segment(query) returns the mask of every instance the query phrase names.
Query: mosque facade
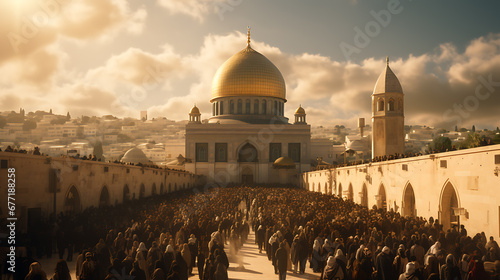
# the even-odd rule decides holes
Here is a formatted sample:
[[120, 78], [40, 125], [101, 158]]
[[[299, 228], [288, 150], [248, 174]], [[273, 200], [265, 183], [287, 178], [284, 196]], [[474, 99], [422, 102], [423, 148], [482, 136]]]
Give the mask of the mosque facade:
[[248, 33], [247, 46], [223, 63], [214, 76], [211, 95], [212, 115], [207, 122], [202, 123], [199, 109], [194, 105], [189, 114], [189, 122], [186, 127], [186, 155], [191, 161], [185, 165], [186, 171], [205, 176], [208, 183], [224, 184], [228, 183], [249, 184], [298, 184], [298, 174], [310, 170], [311, 131], [306, 121], [306, 112], [301, 106], [295, 111], [293, 125], [284, 115], [286, 99], [286, 86], [281, 72], [271, 61], [250, 46], [250, 33]]

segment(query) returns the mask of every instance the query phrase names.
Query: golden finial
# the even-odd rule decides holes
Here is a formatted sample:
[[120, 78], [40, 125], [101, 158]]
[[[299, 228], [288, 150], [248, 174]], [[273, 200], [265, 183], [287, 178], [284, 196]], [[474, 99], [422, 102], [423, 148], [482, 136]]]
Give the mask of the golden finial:
[[389, 65], [389, 56], [386, 57], [386, 63], [388, 67]]
[[247, 26], [247, 44], [249, 47], [250, 43], [250, 28], [251, 27]]

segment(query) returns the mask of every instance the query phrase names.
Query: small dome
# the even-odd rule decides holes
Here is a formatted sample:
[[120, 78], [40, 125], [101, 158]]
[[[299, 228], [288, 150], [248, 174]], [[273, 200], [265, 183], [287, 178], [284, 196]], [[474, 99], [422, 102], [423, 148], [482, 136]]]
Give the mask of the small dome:
[[237, 96], [248, 97], [272, 97], [286, 100], [286, 91], [285, 82], [281, 73], [277, 67], [268, 59], [263, 55], [253, 49], [248, 45], [245, 49], [235, 54], [220, 66], [214, 77], [212, 85], [212, 96], [211, 100], [222, 97], [233, 97]]
[[304, 109], [300, 106], [299, 107], [295, 112], [295, 115], [304, 115], [306, 114]]
[[386, 67], [379, 77], [377, 81], [374, 89], [373, 94], [388, 93], [403, 93], [403, 91], [400, 83], [398, 79], [389, 66], [389, 62], [387, 58], [387, 62]]
[[145, 164], [151, 163], [151, 162], [144, 153], [143, 151], [136, 147], [129, 149], [124, 155], [121, 160], [121, 162], [125, 163], [129, 163], [138, 164], [138, 163]]
[[291, 169], [296, 167], [295, 163], [291, 158], [287, 157], [281, 157], [277, 159], [276, 159], [274, 163], [273, 164], [275, 168], [289, 168]]
[[199, 115], [201, 114], [197, 106], [195, 104], [194, 108], [193, 106], [189, 113], [191, 115]]

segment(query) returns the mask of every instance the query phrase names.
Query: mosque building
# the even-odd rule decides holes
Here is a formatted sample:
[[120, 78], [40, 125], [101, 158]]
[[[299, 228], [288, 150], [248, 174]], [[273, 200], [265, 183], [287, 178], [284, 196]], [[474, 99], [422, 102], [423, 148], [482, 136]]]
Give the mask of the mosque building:
[[248, 31], [247, 46], [224, 62], [214, 76], [211, 96], [212, 114], [207, 123], [202, 123], [200, 110], [194, 105], [189, 114], [189, 122], [186, 127], [185, 143], [186, 155], [191, 161], [185, 164], [186, 171], [205, 176], [208, 182], [250, 184], [298, 184], [298, 174], [310, 170], [311, 130], [306, 121], [306, 111], [300, 106], [294, 114], [295, 119], [292, 125], [284, 115], [286, 99], [286, 88], [284, 79], [280, 71], [271, 61], [250, 46], [250, 31]]

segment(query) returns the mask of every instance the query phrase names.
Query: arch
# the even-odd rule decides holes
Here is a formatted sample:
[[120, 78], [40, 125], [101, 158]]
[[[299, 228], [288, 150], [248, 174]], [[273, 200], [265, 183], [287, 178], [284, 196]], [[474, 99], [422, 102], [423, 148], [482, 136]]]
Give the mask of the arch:
[[254, 101], [254, 112], [252, 113], [256, 114], [259, 114], [259, 101], [260, 100], [256, 99]]
[[238, 99], [237, 104], [237, 114], [241, 114], [243, 113], [243, 109], [242, 100], [240, 99]]
[[393, 98], [390, 98], [390, 99], [387, 105], [388, 108], [386, 109], [389, 111], [395, 111], [395, 102]]
[[317, 192], [321, 192], [321, 184], [319, 181], [318, 185]]
[[169, 193], [172, 192], [172, 187], [170, 182], [168, 186], [168, 191]]
[[328, 183], [326, 182], [324, 186], [324, 194], [329, 194], [328, 189]]
[[219, 102], [214, 102], [215, 106], [215, 115], [218, 116], [219, 114]]
[[64, 205], [64, 212], [71, 213], [76, 213], [80, 211], [81, 209], [81, 204], [80, 197], [79, 193], [77, 189], [74, 185], [72, 185], [67, 192], [65, 196]]
[[312, 185], [312, 189], [309, 190], [314, 192], [315, 190], [315, 184], [313, 181]]
[[130, 200], [130, 191], [128, 185], [126, 184], [123, 189], [123, 198], [122, 202], [125, 202]]
[[177, 183], [175, 183], [174, 186], [174, 191], [177, 191]]
[[238, 162], [258, 162], [258, 152], [256, 148], [251, 144], [247, 142], [246, 144], [245, 144], [239, 149], [238, 154]]
[[364, 207], [368, 207], [368, 193], [366, 183], [363, 183], [362, 190], [360, 194], [360, 204]]
[[225, 102], [221, 101], [219, 103], [219, 114], [222, 115], [224, 114], [224, 103]]
[[245, 106], [245, 114], [250, 114], [251, 112], [251, 103], [249, 99], [246, 99]]
[[229, 108], [230, 114], [234, 114], [235, 111], [234, 106], [234, 101], [232, 100], [230, 100]]
[[342, 190], [343, 192], [342, 188], [342, 185], [343, 184], [339, 183], [337, 195], [340, 197], [342, 197]]
[[353, 195], [354, 197], [352, 183], [349, 183], [348, 192], [348, 194], [347, 199], [353, 201]]
[[416, 215], [415, 198], [415, 194], [412, 185], [408, 182], [405, 187], [404, 191], [403, 192], [402, 215], [404, 216], [408, 216], [415, 217]]
[[445, 231], [449, 229], [454, 225], [458, 225], [458, 217], [454, 215], [453, 208], [458, 208], [460, 204], [458, 194], [454, 186], [448, 179], [442, 190], [440, 200], [439, 210], [440, 214], [439, 217], [440, 222], [443, 226], [443, 230]]
[[385, 107], [384, 109], [384, 100], [381, 98], [379, 98], [377, 104], [377, 111], [384, 111]]
[[108, 188], [104, 185], [101, 190], [99, 202], [99, 207], [105, 207], [110, 205], [110, 196]]
[[157, 194], [157, 190], [156, 185], [157, 184], [153, 183], [152, 188], [152, 193], [151, 191], [152, 195], [156, 195]]
[[387, 206], [386, 193], [385, 187], [383, 183], [381, 183], [379, 187], [377, 199], [377, 208], [387, 210]]
[[141, 184], [140, 186], [139, 199], [141, 199], [145, 197], [145, 188], [144, 184]]
[[163, 181], [160, 185], [160, 195], [164, 193], [164, 186]]
[[216, 103], [215, 101], [212, 105], [212, 115], [215, 116], [216, 116]]
[[264, 100], [262, 100], [262, 113], [263, 115], [267, 114], [267, 102], [264, 98]]

